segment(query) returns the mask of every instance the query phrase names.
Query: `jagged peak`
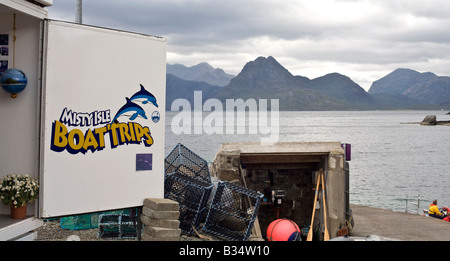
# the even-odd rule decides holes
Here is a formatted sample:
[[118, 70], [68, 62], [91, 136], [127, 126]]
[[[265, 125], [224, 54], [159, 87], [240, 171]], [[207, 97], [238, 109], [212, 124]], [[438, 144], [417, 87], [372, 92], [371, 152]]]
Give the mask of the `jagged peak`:
[[281, 70], [286, 73], [286, 72], [291, 76], [293, 76], [290, 72], [277, 61], [274, 57], [270, 56], [266, 57], [260, 56], [258, 58], [253, 61], [251, 61], [246, 64], [241, 72], [246, 72], [251, 69], [258, 68], [266, 68], [266, 70], [270, 70], [274, 69]]

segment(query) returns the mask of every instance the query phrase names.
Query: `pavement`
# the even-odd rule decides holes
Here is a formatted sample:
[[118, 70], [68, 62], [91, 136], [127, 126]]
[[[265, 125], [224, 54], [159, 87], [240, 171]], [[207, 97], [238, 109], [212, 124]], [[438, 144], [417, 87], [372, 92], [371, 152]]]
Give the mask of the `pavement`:
[[402, 212], [395, 212], [391, 210], [382, 209], [370, 207], [351, 204], [350, 207], [353, 214], [354, 226], [350, 233], [350, 237], [359, 237], [376, 236], [382, 240], [416, 241], [450, 241], [450, 223], [436, 218], [421, 215]]

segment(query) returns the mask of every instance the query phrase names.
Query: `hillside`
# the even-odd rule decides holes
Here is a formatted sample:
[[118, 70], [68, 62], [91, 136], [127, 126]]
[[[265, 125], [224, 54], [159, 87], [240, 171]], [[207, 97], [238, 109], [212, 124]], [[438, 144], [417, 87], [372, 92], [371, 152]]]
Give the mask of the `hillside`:
[[376, 99], [370, 95], [360, 86], [352, 80], [347, 76], [336, 73], [333, 73], [311, 80], [311, 84], [315, 90], [316, 90], [351, 104], [356, 108], [363, 109], [372, 109], [377, 107]]
[[438, 77], [438, 76], [434, 74], [429, 72], [425, 73], [420, 73], [416, 71], [409, 69], [399, 68], [378, 80], [374, 81], [371, 86], [368, 92], [369, 94], [388, 93], [392, 93], [401, 94], [414, 85], [423, 83], [429, 81]]
[[172, 102], [176, 99], [180, 98], [187, 99], [192, 105], [194, 98], [194, 91], [202, 91], [202, 96], [203, 100], [213, 97], [220, 87], [214, 86], [209, 84], [205, 82], [201, 82], [191, 81], [184, 80], [171, 74], [166, 74], [166, 110], [171, 110]]
[[398, 69], [373, 83], [369, 91], [371, 95], [381, 94], [388, 96], [400, 95], [401, 99], [408, 98], [415, 103], [414, 104], [413, 108], [436, 108], [434, 109], [448, 108], [447, 102], [450, 101], [450, 77], [440, 76], [430, 72], [422, 73], [409, 69]]
[[413, 85], [402, 93], [404, 96], [416, 99], [418, 102], [426, 104], [441, 104], [449, 100], [450, 100], [450, 77], [437, 77], [428, 81], [420, 83]]

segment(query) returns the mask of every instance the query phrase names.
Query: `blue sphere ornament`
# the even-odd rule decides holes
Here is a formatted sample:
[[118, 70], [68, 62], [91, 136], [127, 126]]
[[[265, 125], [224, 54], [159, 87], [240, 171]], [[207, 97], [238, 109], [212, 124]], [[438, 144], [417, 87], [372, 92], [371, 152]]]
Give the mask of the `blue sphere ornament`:
[[0, 82], [1, 86], [6, 92], [10, 93], [13, 98], [17, 97], [17, 94], [23, 91], [25, 88], [27, 84], [27, 78], [24, 72], [20, 70], [16, 69], [8, 69], [1, 74]]

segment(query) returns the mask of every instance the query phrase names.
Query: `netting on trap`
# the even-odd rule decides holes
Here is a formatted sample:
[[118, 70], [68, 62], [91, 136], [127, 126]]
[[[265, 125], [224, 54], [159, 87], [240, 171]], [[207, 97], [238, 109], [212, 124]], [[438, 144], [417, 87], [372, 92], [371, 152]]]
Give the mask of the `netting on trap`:
[[263, 194], [226, 181], [221, 181], [218, 185], [203, 228], [204, 231], [232, 240], [241, 241], [245, 241], [249, 239], [254, 222], [257, 217], [257, 213], [263, 197]]
[[137, 217], [128, 215], [120, 214], [103, 214], [99, 216], [99, 224], [98, 222], [99, 233], [98, 238], [109, 238], [128, 239], [137, 238]]
[[185, 234], [190, 235], [194, 233], [193, 227], [199, 228], [200, 223], [204, 221], [206, 217], [208, 208], [207, 204], [213, 187], [212, 183], [207, 183], [197, 179], [186, 176], [178, 172], [176, 172], [165, 175], [164, 190], [164, 197], [175, 201], [179, 203], [180, 211], [180, 216], [179, 218], [181, 231]]
[[62, 229], [77, 230], [85, 230], [89, 229], [98, 228], [99, 218], [102, 214], [122, 214], [131, 215], [131, 209], [124, 209], [120, 210], [117, 210], [100, 212], [85, 214], [76, 215], [63, 217], [60, 218], [60, 225]]
[[207, 161], [202, 158], [193, 152], [185, 146], [179, 143], [175, 147], [168, 155], [165, 159], [165, 174], [176, 172], [183, 174], [189, 177], [201, 180], [208, 183], [211, 183], [211, 179]]

